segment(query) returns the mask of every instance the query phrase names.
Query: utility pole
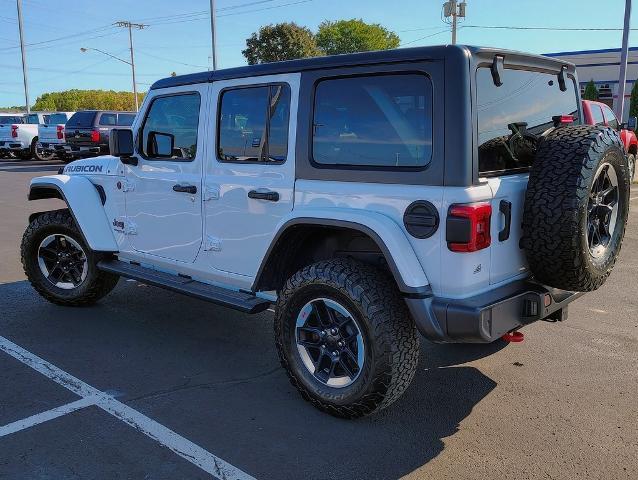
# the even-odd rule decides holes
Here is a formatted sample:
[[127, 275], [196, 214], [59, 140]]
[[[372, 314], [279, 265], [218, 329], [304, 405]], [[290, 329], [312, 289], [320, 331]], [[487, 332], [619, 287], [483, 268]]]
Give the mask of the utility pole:
[[212, 67], [213, 71], [217, 69], [216, 43], [216, 19], [215, 4], [215, 0], [210, 0], [210, 9], [211, 31], [212, 53]]
[[23, 77], [25, 97], [26, 109], [28, 115], [30, 112], [30, 105], [28, 87], [28, 82], [26, 60], [26, 54], [25, 50], [23, 29], [22, 6], [22, 0], [17, 0], [17, 9], [21, 50]]
[[626, 0], [625, 4], [624, 27], [622, 40], [621, 59], [620, 64], [619, 85], [617, 97], [616, 114], [620, 122], [623, 122], [625, 96], [626, 76], [626, 72], [628, 57], [628, 40], [630, 27], [631, 5], [631, 0]]
[[457, 32], [458, 18], [465, 18], [466, 5], [467, 5], [465, 1], [457, 2], [457, 0], [451, 0], [447, 1], [443, 4], [443, 13], [445, 18], [451, 18], [450, 22], [451, 24], [452, 37], [451, 41], [452, 45], [457, 43]]
[[134, 57], [133, 38], [132, 33], [132, 29], [135, 28], [141, 30], [148, 26], [144, 24], [132, 23], [129, 21], [119, 21], [114, 24], [120, 27], [128, 28], [129, 34], [130, 52], [133, 84], [133, 89], [135, 104], [136, 111], [139, 111], [139, 103], [137, 93]]

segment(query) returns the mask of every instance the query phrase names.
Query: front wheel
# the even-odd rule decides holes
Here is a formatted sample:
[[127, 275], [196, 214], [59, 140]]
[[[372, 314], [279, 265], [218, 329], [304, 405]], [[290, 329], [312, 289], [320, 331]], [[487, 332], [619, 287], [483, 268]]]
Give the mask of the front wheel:
[[97, 263], [105, 255], [89, 249], [68, 210], [57, 210], [38, 215], [30, 224], [24, 234], [21, 246], [21, 258], [24, 271], [28, 279], [36, 291], [47, 300], [60, 305], [73, 306], [90, 305], [109, 293], [117, 284], [119, 276], [97, 270]]
[[338, 417], [353, 418], [364, 416], [385, 408], [400, 397], [412, 381], [418, 363], [419, 345], [415, 325], [393, 281], [383, 272], [367, 265], [349, 260], [336, 259], [316, 263], [302, 269], [290, 278], [280, 293], [276, 307], [274, 324], [277, 347], [282, 365], [286, 370], [292, 383], [305, 399], [321, 410]]

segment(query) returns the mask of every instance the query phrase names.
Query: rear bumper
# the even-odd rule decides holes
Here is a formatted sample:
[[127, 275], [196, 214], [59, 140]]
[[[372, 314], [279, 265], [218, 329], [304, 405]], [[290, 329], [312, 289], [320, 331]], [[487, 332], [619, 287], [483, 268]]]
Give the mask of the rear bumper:
[[53, 151], [57, 153], [72, 157], [77, 157], [77, 158], [93, 156], [101, 154], [101, 146], [81, 146], [66, 144], [49, 144]]
[[496, 340], [506, 333], [536, 321], [549, 318], [562, 321], [567, 315], [567, 305], [583, 293], [565, 291], [544, 286], [527, 280], [515, 282], [474, 297], [462, 299], [448, 299], [439, 297], [421, 298], [406, 298], [406, 302], [410, 310], [420, 332], [431, 341], [445, 343], [488, 343]]
[[0, 141], [0, 150], [18, 152], [27, 150], [31, 147], [25, 144], [21, 141], [13, 139], [9, 140], [5, 139]]

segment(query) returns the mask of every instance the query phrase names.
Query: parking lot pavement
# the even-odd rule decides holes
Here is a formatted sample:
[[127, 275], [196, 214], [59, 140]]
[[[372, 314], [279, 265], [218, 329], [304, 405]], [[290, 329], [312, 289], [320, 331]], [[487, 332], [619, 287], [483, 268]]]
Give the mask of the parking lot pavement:
[[[0, 399], [0, 478], [17, 479], [135, 478], [166, 479], [210, 478], [217, 461], [230, 472], [227, 478], [322, 479], [462, 478], [467, 479], [575, 478], [638, 479], [638, 284], [638, 188], [620, 260], [610, 280], [599, 291], [586, 295], [570, 306], [569, 321], [558, 324], [540, 322], [525, 329], [525, 343], [476, 346], [423, 344], [420, 366], [413, 384], [397, 403], [374, 417], [346, 422], [320, 413], [300, 398], [279, 366], [273, 340], [271, 314], [246, 315], [130, 281], [121, 281], [113, 293], [93, 307], [79, 309], [53, 306], [36, 295], [24, 279], [19, 262], [19, 242], [29, 212], [57, 207], [57, 202], [25, 202], [28, 179], [54, 166], [25, 164], [18, 171], [0, 161]], [[68, 376], [98, 392], [98, 400], [84, 394]], [[73, 410], [84, 397], [88, 406], [58, 416], [58, 407]], [[2, 425], [31, 426], [7, 434]], [[108, 406], [116, 405], [121, 416], [109, 411]]]

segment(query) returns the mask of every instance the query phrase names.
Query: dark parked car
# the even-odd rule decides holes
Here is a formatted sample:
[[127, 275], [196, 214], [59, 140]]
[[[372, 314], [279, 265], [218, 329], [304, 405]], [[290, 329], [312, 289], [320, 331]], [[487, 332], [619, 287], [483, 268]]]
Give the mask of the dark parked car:
[[62, 154], [67, 162], [77, 158], [83, 158], [109, 154], [109, 137], [111, 128], [131, 126], [135, 117], [136, 112], [125, 112], [90, 110], [76, 112], [66, 123], [66, 143], [55, 148]]

